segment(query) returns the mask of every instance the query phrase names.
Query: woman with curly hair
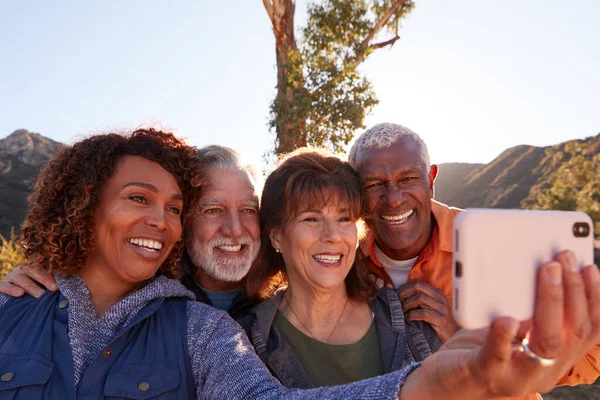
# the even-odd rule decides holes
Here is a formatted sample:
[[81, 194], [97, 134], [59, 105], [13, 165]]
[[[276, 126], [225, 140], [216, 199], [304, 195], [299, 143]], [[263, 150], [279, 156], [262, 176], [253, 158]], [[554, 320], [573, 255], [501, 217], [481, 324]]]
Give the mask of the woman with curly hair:
[[524, 354], [513, 354], [511, 343], [516, 334], [517, 321], [502, 319], [494, 323], [486, 338], [464, 336], [447, 342], [445, 350], [394, 373], [342, 386], [304, 390], [285, 389], [268, 373], [239, 326], [226, 313], [195, 301], [193, 294], [172, 278], [178, 275], [177, 259], [181, 250], [182, 221], [186, 217], [197, 175], [194, 151], [170, 133], [142, 129], [127, 135], [97, 135], [60, 150], [39, 176], [32, 198], [31, 210], [24, 225], [22, 245], [29, 260], [40, 264], [56, 278], [59, 291], [47, 292], [38, 299], [28, 296], [17, 298], [0, 295], [0, 399], [273, 399], [432, 399], [487, 398], [539, 390], [551, 386], [581, 354], [582, 342], [560, 340], [564, 332], [582, 313], [555, 311], [566, 303], [586, 301], [585, 294], [572, 289], [586, 287], [593, 316], [600, 298], [600, 279], [588, 267], [586, 284], [577, 272], [564, 286], [545, 276], [561, 265], [543, 265], [538, 285], [536, 315], [555, 314], [553, 319], [534, 318], [534, 332], [542, 332], [549, 345], [545, 357], [557, 357], [556, 367], [537, 366]]

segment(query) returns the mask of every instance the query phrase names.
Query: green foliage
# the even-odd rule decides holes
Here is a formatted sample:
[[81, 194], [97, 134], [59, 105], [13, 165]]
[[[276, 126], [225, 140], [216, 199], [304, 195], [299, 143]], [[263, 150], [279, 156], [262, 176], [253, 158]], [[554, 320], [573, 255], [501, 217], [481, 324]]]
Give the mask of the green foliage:
[[570, 142], [565, 145], [564, 151], [557, 152], [552, 155], [553, 159], [561, 162], [560, 166], [552, 175], [553, 183], [548, 189], [537, 194], [535, 208], [539, 209], [576, 210], [588, 213], [594, 222], [594, 229], [596, 233], [600, 233], [600, 153], [592, 154], [578, 142]]
[[23, 264], [23, 260], [18, 241], [18, 237], [12, 230], [7, 240], [1, 233], [0, 236], [0, 279], [4, 278], [5, 275], [11, 271], [17, 266]]
[[[307, 24], [299, 33], [296, 46], [289, 49], [285, 57], [278, 57], [278, 73], [285, 75], [286, 82], [278, 81], [279, 91], [272, 105], [270, 126], [277, 131], [276, 152], [281, 153], [291, 151], [290, 145], [306, 144], [329, 147], [333, 151], [342, 151], [351, 140], [356, 130], [364, 127], [363, 120], [378, 102], [370, 82], [357, 67], [375, 50], [393, 45], [399, 38], [398, 29], [401, 20], [414, 8], [413, 1], [375, 0], [324, 0], [309, 2]], [[284, 135], [294, 135], [302, 140], [291, 140]], [[282, 85], [286, 87], [286, 91], [281, 90]]]

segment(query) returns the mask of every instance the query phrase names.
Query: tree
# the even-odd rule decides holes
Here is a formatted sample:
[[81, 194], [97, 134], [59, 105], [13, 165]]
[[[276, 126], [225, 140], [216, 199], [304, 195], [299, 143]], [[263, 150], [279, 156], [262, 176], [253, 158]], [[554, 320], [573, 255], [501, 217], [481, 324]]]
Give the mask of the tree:
[[0, 235], [0, 279], [4, 278], [5, 275], [11, 271], [17, 266], [23, 264], [23, 260], [17, 236], [12, 229], [8, 239], [1, 234]]
[[277, 92], [271, 107], [270, 127], [276, 131], [275, 154], [282, 154], [309, 144], [329, 147], [335, 151], [339, 151], [350, 142], [356, 130], [363, 127], [364, 118], [378, 102], [368, 79], [358, 71], [358, 67], [375, 50], [392, 46], [399, 38], [398, 31], [400, 20], [408, 14], [415, 5], [410, 0], [326, 0], [309, 2], [307, 25], [300, 32], [299, 39], [296, 38], [294, 24], [295, 4], [294, 0], [262, 0], [271, 21], [276, 43]]
[[[559, 167], [554, 174], [555, 179], [551, 187], [547, 191], [538, 193], [534, 208], [541, 209], [547, 209], [581, 211], [588, 213], [594, 222], [594, 229], [596, 233], [600, 232], [600, 179], [600, 154], [591, 154], [582, 148], [580, 144], [574, 142], [567, 144], [566, 149], [568, 155], [570, 152], [570, 158]], [[565, 154], [561, 152], [557, 157], [565, 157]]]

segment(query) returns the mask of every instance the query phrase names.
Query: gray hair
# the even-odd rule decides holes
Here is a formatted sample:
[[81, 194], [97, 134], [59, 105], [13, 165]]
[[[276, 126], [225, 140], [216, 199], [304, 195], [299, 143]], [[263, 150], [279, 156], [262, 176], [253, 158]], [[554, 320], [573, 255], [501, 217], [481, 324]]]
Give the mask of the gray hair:
[[200, 165], [204, 168], [209, 168], [216, 167], [226, 169], [235, 169], [246, 170], [245, 166], [242, 161], [240, 154], [234, 150], [225, 146], [215, 145], [209, 145], [198, 149], [196, 152]]
[[213, 168], [218, 168], [228, 170], [235, 170], [247, 172], [251, 175], [255, 182], [255, 184], [260, 184], [262, 181], [262, 177], [255, 166], [251, 164], [246, 164], [238, 152], [231, 148], [219, 145], [208, 145], [201, 148], [197, 149], [196, 153], [198, 158], [199, 165], [202, 170]]
[[359, 136], [352, 146], [349, 154], [348, 161], [352, 167], [356, 168], [356, 159], [357, 155], [360, 150], [372, 148], [377, 149], [388, 147], [395, 143], [402, 138], [407, 137], [412, 138], [416, 143], [419, 149], [421, 158], [425, 165], [426, 170], [429, 170], [430, 165], [430, 159], [427, 147], [423, 140], [418, 135], [408, 128], [398, 124], [390, 123], [380, 123], [368, 129]]

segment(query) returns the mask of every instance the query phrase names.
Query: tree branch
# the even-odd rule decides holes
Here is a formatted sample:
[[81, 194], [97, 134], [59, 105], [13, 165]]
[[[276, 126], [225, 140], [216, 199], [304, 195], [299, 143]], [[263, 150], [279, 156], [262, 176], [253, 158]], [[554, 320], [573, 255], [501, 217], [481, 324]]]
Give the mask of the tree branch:
[[396, 35], [395, 37], [386, 41], [373, 44], [369, 46], [369, 48], [376, 49], [382, 48], [388, 46], [392, 47], [396, 41], [400, 39], [400, 36]]
[[[391, 47], [400, 38], [396, 31], [395, 37], [389, 40], [371, 45], [369, 44], [382, 27], [388, 23], [390, 19], [407, 0], [396, 0], [393, 4], [378, 22], [367, 36], [361, 43], [359, 46], [355, 56], [344, 61], [344, 69], [351, 68], [349, 69], [354, 69], [366, 59], [368, 49], [374, 50], [380, 48], [390, 45]], [[339, 80], [339, 74], [331, 80], [321, 85], [311, 93], [318, 93], [326, 87], [335, 86]]]
[[274, 14], [273, 7], [273, 3], [272, 5], [271, 0], [263, 0], [263, 3], [266, 11], [271, 21], [273, 22]]
[[378, 32], [384, 26], [400, 7], [404, 4], [406, 0], [397, 0], [376, 24], [372, 31], [366, 37], [361, 44], [359, 48], [364, 51], [369, 47], [369, 43]]

